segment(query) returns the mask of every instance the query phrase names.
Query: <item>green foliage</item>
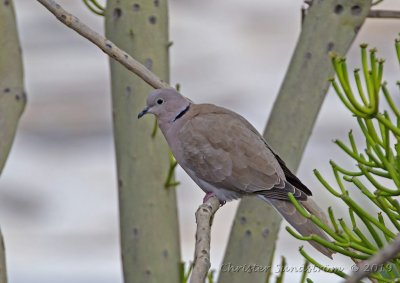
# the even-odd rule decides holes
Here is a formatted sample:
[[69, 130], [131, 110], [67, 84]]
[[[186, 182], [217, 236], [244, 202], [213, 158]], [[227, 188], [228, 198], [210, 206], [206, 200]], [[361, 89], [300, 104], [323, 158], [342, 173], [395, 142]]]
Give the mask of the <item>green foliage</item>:
[[[188, 283], [190, 279], [191, 274], [193, 269], [193, 263], [186, 264], [183, 262], [181, 262], [180, 267], [180, 274], [181, 278], [180, 282], [183, 283]], [[207, 275], [205, 283], [215, 283], [215, 270], [210, 270]]]
[[303, 268], [302, 275], [300, 281], [300, 283], [305, 283], [307, 278], [307, 273], [310, 263], [309, 261], [305, 260], [305, 262]]
[[[328, 234], [334, 241], [329, 242], [317, 236], [313, 235], [306, 237], [300, 235], [288, 226], [287, 230], [296, 238], [307, 241], [313, 240], [326, 247], [349, 258], [359, 267], [363, 268], [362, 261], [379, 251], [386, 243], [391, 241], [400, 230], [400, 205], [396, 197], [400, 195], [400, 112], [393, 100], [388, 90], [387, 83], [382, 81], [384, 60], [376, 58], [376, 49], [367, 50], [367, 44], [362, 44], [361, 49], [361, 56], [362, 68], [354, 70], [355, 87], [351, 86], [345, 59], [331, 53], [332, 63], [337, 77], [330, 80], [339, 98], [357, 120], [360, 129], [365, 139], [365, 148], [361, 151], [357, 146], [351, 130], [348, 135], [348, 144], [339, 140], [334, 141], [356, 164], [358, 170], [349, 170], [341, 167], [333, 161], [330, 162], [337, 184], [333, 186], [324, 179], [318, 170], [314, 170], [316, 177], [334, 198], [342, 201], [348, 208], [350, 220], [337, 219], [332, 208], [328, 207], [328, 214], [331, 223], [325, 223], [307, 211], [290, 195], [290, 199], [302, 215], [311, 220]], [[399, 277], [400, 267], [400, 258], [396, 258], [376, 270], [369, 278], [377, 282], [390, 282]], [[305, 252], [301, 246], [300, 252], [306, 261], [325, 272], [332, 273], [344, 278], [346, 274], [338, 268], [328, 268], [321, 264]], [[354, 198], [353, 189], [359, 190], [370, 205], [367, 209], [361, 206]], [[400, 38], [395, 41], [396, 53], [400, 64]], [[388, 105], [388, 110], [384, 110], [380, 99], [382, 94]], [[378, 212], [375, 216], [372, 207]], [[302, 282], [306, 279], [304, 275]]]
[[83, 0], [83, 2], [87, 7], [89, 10], [95, 14], [100, 16], [104, 16], [105, 14], [105, 8], [101, 5], [95, 0]]
[[284, 278], [285, 271], [285, 267], [286, 269], [287, 263], [285, 257], [282, 257], [281, 261], [280, 270], [280, 271], [277, 277], [275, 282], [278, 283], [282, 283]]
[[179, 185], [180, 183], [181, 182], [175, 181], [174, 175], [175, 169], [178, 164], [173, 155], [171, 151], [169, 153], [169, 167], [167, 177], [164, 186], [167, 189], [171, 187], [175, 187]]
[[181, 262], [180, 265], [180, 282], [183, 283], [188, 283], [189, 281], [190, 275], [192, 271], [193, 267], [193, 263], [186, 264], [189, 266], [186, 267], [186, 265], [184, 262]]

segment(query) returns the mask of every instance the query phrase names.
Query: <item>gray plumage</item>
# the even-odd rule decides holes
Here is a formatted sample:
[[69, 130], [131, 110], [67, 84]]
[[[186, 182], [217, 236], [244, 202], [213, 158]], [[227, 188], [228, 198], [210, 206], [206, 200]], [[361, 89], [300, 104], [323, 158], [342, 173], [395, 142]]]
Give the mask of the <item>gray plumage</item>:
[[[326, 220], [325, 215], [310, 198], [311, 192], [286, 166], [284, 162], [272, 150], [254, 127], [244, 118], [238, 114], [227, 109], [210, 104], [196, 104], [172, 89], [160, 89], [154, 91], [148, 96], [146, 108], [139, 114], [139, 118], [148, 112], [157, 116], [159, 126], [167, 141], [178, 163], [197, 184], [200, 188], [208, 194], [213, 194], [222, 202], [237, 199], [245, 195], [254, 195], [273, 205], [282, 216], [301, 234], [305, 236], [315, 234], [329, 241], [324, 232], [313, 223], [299, 214], [292, 203], [288, 199], [288, 192], [292, 193], [308, 211]], [[314, 242], [310, 243], [325, 256], [332, 257], [332, 251]]]

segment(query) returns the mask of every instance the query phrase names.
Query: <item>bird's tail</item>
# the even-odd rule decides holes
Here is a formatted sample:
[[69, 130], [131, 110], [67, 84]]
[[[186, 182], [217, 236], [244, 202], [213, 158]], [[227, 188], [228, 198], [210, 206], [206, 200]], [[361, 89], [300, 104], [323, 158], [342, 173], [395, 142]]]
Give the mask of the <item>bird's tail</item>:
[[[304, 217], [299, 213], [295, 207], [290, 201], [286, 201], [266, 198], [262, 196], [259, 197], [273, 205], [277, 210], [300, 234], [304, 236], [308, 236], [312, 234], [319, 236], [325, 240], [330, 241], [325, 232], [310, 220]], [[305, 201], [301, 201], [301, 203], [308, 211], [321, 219], [322, 221], [327, 222], [327, 218], [320, 208], [309, 198]], [[314, 241], [308, 242], [315, 248], [323, 254], [332, 259], [333, 252], [329, 249], [321, 245]]]

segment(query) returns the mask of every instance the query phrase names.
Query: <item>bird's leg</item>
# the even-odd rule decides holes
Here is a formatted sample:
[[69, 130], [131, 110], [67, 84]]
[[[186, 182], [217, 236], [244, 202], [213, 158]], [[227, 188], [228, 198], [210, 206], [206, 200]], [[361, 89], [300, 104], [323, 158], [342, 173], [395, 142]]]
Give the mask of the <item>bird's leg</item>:
[[[212, 192], [207, 192], [203, 199], [203, 203], [207, 202], [211, 197], [216, 197], [216, 195]], [[227, 201], [223, 201], [219, 200], [220, 201], [220, 205], [223, 206], [226, 202]]]
[[212, 196], [215, 196], [215, 194], [211, 192], [207, 192], [203, 199], [203, 203], [207, 202]]
[[[221, 208], [226, 202], [227, 201], [222, 201], [218, 199], [214, 193], [210, 192], [206, 192], [206, 194], [203, 199], [203, 204], [207, 202], [211, 197], [215, 197], [219, 200], [220, 206]], [[213, 214], [210, 219], [210, 225], [211, 227], [213, 222], [214, 216], [214, 214]]]

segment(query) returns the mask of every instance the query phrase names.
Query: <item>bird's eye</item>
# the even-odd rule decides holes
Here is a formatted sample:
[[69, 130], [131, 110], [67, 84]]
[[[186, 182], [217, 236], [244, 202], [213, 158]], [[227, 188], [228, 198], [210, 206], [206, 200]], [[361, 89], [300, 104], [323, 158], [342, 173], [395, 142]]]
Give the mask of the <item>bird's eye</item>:
[[163, 99], [158, 99], [157, 102], [157, 104], [161, 105], [164, 101]]

